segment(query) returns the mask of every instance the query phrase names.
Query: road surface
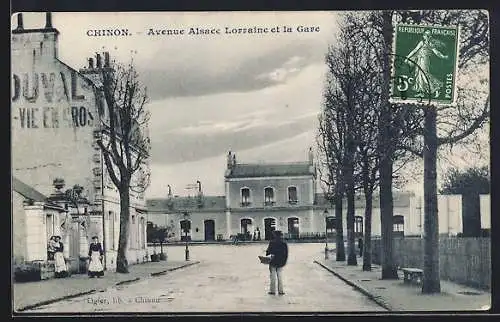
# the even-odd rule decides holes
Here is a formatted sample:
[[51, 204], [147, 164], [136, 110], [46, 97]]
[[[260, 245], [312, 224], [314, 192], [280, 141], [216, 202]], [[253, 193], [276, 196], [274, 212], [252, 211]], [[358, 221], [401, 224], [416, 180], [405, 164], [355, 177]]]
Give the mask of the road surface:
[[[283, 272], [285, 295], [267, 295], [269, 284], [269, 267], [260, 263], [257, 256], [264, 254], [266, 244], [254, 244], [250, 245], [199, 245], [190, 247], [191, 260], [201, 260], [200, 264], [195, 265], [160, 276], [148, 278], [135, 283], [111, 288], [103, 292], [58, 302], [32, 310], [32, 312], [207, 312], [336, 312], [384, 311], [384, 309], [312, 261], [323, 256], [323, 244], [289, 244], [289, 260]], [[180, 259], [184, 257], [184, 248], [180, 246], [171, 246], [167, 249], [170, 259]]]

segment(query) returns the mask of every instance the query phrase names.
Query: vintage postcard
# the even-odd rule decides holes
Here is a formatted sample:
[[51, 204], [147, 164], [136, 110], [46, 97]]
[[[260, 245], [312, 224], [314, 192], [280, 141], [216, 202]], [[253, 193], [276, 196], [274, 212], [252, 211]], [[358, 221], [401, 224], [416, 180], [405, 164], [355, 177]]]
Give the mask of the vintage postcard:
[[311, 313], [489, 310], [491, 304], [489, 56], [489, 13], [483, 10], [387, 10], [383, 11], [206, 12], [19, 12], [11, 16], [12, 296], [14, 314], [199, 313], [203, 314], [268, 312]]

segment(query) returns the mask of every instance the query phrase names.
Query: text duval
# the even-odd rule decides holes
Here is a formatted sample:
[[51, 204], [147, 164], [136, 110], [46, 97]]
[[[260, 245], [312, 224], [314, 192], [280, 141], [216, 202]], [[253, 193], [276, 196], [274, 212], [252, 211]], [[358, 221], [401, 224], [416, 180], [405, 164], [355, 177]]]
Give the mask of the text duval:
[[[79, 127], [92, 126], [94, 123], [94, 116], [88, 108], [82, 105], [86, 99], [84, 95], [79, 92], [78, 82], [78, 78], [74, 70], [68, 80], [64, 72], [30, 73], [12, 74], [13, 90], [12, 102], [23, 104], [19, 108], [17, 112], [13, 113], [13, 119], [18, 120], [21, 128], [26, 129], [72, 127]], [[25, 105], [26, 103], [39, 105], [34, 107]]]

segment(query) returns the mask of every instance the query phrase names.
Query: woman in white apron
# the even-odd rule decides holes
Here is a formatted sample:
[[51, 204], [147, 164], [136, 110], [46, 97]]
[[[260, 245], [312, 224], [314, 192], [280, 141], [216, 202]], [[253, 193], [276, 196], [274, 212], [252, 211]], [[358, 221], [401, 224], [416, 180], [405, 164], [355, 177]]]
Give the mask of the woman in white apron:
[[53, 243], [53, 244], [55, 251], [54, 255], [55, 267], [55, 277], [59, 278], [60, 277], [66, 277], [67, 275], [67, 269], [63, 253], [64, 247], [63, 243], [61, 241], [61, 237], [59, 236], [55, 236], [55, 243]]
[[97, 276], [98, 278], [104, 275], [104, 270], [102, 262], [103, 256], [103, 252], [101, 244], [98, 242], [98, 238], [99, 237], [95, 236], [91, 239], [93, 240], [89, 247], [89, 255], [90, 261], [88, 270], [88, 274], [90, 278], [96, 277]]

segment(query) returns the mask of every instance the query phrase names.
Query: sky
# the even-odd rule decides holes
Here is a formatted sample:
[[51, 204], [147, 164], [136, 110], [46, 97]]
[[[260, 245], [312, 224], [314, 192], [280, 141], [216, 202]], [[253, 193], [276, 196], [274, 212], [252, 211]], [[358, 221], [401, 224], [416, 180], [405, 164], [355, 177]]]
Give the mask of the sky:
[[[165, 197], [169, 184], [177, 196], [193, 193], [185, 186], [201, 181], [205, 195], [223, 195], [226, 158], [229, 149], [235, 153], [238, 163], [307, 161], [309, 146], [314, 147], [318, 115], [321, 109], [323, 86], [326, 68], [324, 57], [328, 47], [335, 39], [338, 17], [336, 12], [268, 12], [172, 13], [53, 13], [53, 26], [59, 30], [59, 59], [76, 69], [83, 68], [95, 52], [109, 51], [112, 58], [125, 62], [133, 58], [150, 97], [149, 109], [151, 113], [150, 132], [152, 147], [150, 164], [151, 170], [151, 184], [147, 193], [148, 198]], [[222, 35], [147, 35], [150, 30], [187, 30], [191, 28], [221, 29]], [[119, 37], [88, 37], [86, 31], [111, 28], [128, 29], [131, 36]], [[280, 32], [263, 34], [224, 34], [225, 29], [254, 27], [279, 28]], [[43, 13], [24, 13], [24, 28], [42, 28], [46, 22]], [[452, 158], [457, 165], [463, 166], [474, 162], [475, 152], [468, 156], [462, 152]], [[422, 187], [421, 176], [416, 175], [404, 188], [419, 193]], [[318, 32], [297, 32], [299, 26], [320, 27]], [[283, 26], [291, 27], [292, 32], [283, 32]], [[17, 20], [13, 17], [11, 25], [15, 28]], [[422, 168], [418, 161], [415, 168]]]

